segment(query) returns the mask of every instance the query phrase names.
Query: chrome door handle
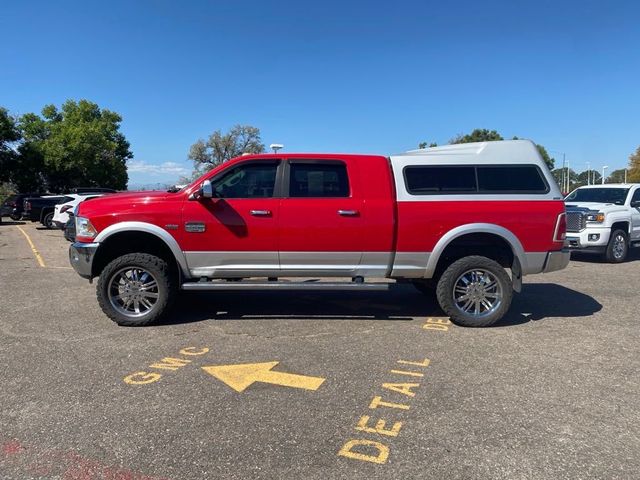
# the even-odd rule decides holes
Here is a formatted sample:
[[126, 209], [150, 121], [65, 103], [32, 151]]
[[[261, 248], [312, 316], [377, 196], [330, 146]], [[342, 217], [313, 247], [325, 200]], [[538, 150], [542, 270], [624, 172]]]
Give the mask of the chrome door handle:
[[357, 216], [359, 215], [359, 211], [357, 210], [338, 210], [338, 214], [341, 216]]
[[271, 215], [271, 211], [269, 210], [250, 210], [250, 214], [253, 216], [269, 216]]

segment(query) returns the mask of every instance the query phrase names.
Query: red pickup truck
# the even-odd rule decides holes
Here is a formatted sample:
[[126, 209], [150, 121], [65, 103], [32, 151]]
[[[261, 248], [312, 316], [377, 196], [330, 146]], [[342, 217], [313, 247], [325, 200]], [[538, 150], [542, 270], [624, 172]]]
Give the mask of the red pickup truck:
[[[241, 156], [219, 166], [178, 192], [146, 192], [117, 194], [81, 203], [76, 218], [76, 242], [70, 246], [70, 263], [83, 278], [99, 277], [96, 296], [104, 312], [119, 325], [147, 325], [163, 315], [180, 290], [281, 289], [349, 289], [360, 290], [388, 288], [390, 282], [372, 282], [367, 280], [384, 277], [413, 283], [421, 292], [434, 288], [440, 306], [453, 321], [466, 326], [486, 326], [500, 319], [508, 311], [514, 290], [520, 291], [522, 275], [560, 270], [568, 265], [570, 255], [564, 247], [566, 226], [564, 202], [556, 184], [532, 142], [522, 140], [455, 145], [417, 150], [389, 157], [369, 155], [279, 153]], [[353, 281], [278, 281], [282, 277], [349, 278]]]

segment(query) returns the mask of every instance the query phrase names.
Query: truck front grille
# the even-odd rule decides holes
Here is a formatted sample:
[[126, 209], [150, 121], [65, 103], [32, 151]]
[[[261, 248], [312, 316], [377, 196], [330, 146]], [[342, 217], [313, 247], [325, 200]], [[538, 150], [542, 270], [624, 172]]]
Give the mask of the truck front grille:
[[568, 211], [566, 215], [567, 227], [567, 232], [579, 232], [585, 228], [585, 217], [582, 212], [574, 212]]

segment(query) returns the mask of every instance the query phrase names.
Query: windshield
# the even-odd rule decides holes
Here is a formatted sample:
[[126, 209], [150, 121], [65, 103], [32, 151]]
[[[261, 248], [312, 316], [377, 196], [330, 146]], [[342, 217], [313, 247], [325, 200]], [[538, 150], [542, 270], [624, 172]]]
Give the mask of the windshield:
[[566, 197], [565, 201], [585, 202], [604, 203], [611, 203], [619, 205], [623, 205], [625, 201], [629, 188], [585, 188], [583, 189], [577, 189]]

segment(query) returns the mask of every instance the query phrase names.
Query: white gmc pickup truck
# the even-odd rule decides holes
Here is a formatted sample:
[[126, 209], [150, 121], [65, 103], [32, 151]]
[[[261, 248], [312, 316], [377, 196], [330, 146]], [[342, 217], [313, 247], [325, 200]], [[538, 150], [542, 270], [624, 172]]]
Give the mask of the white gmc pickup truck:
[[571, 250], [576, 251], [602, 254], [610, 263], [621, 263], [627, 258], [629, 248], [633, 246], [640, 246], [640, 184], [606, 184], [580, 187], [572, 192], [565, 198], [567, 217], [567, 243]]

